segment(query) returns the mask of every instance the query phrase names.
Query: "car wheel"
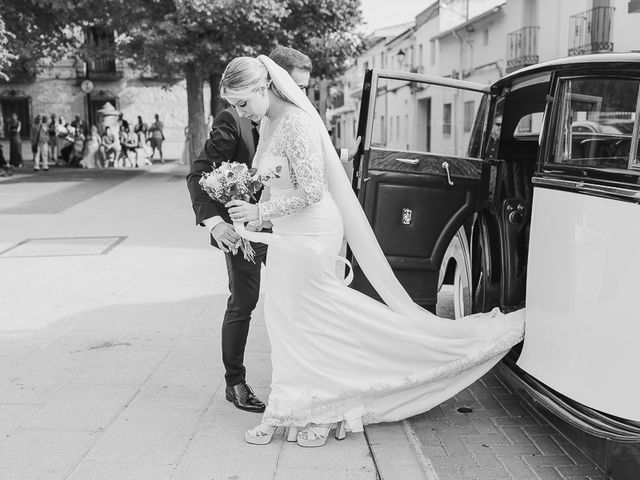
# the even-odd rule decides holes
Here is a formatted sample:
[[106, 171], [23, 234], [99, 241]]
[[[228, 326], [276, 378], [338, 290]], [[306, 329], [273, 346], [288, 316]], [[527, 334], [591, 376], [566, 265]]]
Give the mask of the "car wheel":
[[446, 250], [440, 269], [438, 285], [438, 301], [437, 310], [439, 315], [454, 319], [458, 319], [471, 314], [472, 305], [471, 284], [471, 262], [468, 243], [462, 226], [456, 233]]

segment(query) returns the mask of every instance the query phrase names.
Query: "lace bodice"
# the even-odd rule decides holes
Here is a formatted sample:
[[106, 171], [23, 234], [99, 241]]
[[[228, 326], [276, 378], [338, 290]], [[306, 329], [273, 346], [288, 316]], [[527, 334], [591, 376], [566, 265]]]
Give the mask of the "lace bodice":
[[266, 189], [259, 204], [260, 222], [292, 214], [322, 199], [323, 193], [327, 188], [326, 167], [322, 152], [321, 138], [307, 114], [297, 110], [293, 110], [288, 113], [275, 125], [267, 145], [256, 154], [255, 163]]

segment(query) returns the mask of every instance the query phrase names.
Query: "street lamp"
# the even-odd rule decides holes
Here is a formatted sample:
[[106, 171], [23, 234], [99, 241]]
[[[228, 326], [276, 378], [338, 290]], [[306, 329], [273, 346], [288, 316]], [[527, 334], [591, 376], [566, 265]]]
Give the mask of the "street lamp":
[[396, 55], [400, 66], [403, 66], [406, 55], [406, 52], [401, 48], [400, 48]]

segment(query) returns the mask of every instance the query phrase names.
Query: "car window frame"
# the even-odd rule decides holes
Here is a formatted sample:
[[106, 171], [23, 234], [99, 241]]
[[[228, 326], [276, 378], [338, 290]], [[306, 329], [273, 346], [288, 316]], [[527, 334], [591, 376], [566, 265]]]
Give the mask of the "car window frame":
[[[363, 146], [364, 150], [371, 150], [371, 141], [373, 134], [373, 128], [375, 109], [375, 104], [377, 96], [378, 83], [379, 79], [407, 81], [449, 88], [457, 88], [470, 91], [474, 91], [490, 97], [495, 97], [495, 95], [491, 90], [491, 85], [485, 85], [480, 83], [444, 77], [413, 73], [379, 69], [371, 69], [371, 82], [370, 93], [368, 103], [366, 123], [367, 127], [366, 135], [363, 139]], [[485, 114], [484, 123], [484, 131], [487, 132], [487, 124], [489, 116]], [[378, 150], [390, 150], [383, 147], [372, 147]], [[467, 158], [466, 153], [458, 158]], [[435, 154], [432, 152], [415, 152], [420, 153]], [[482, 158], [473, 158], [476, 160], [482, 160]]]
[[[597, 172], [627, 175], [640, 176], [640, 158], [634, 166], [634, 156], [638, 151], [638, 137], [640, 133], [640, 73], [636, 70], [626, 70], [613, 73], [609, 70], [605, 71], [598, 69], [594, 70], [580, 71], [554, 72], [552, 80], [552, 95], [550, 99], [554, 102], [548, 125], [543, 125], [545, 134], [544, 146], [541, 150], [543, 155], [541, 163], [542, 171], [555, 172], [577, 173], [584, 176], [584, 172]], [[636, 116], [632, 133], [629, 155], [626, 168], [618, 168], [592, 167], [580, 165], [572, 165], [555, 162], [556, 148], [561, 148], [562, 140], [559, 123], [563, 117], [565, 103], [561, 101], [563, 94], [562, 88], [564, 83], [571, 80], [587, 80], [585, 79], [628, 80], [634, 80], [639, 82], [639, 91], [636, 106]]]

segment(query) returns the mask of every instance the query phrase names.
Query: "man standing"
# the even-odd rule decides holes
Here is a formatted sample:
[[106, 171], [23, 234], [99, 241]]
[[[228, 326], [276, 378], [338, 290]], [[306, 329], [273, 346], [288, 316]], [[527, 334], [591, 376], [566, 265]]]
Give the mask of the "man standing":
[[255, 396], [252, 390], [246, 382], [246, 370], [244, 364], [244, 353], [252, 313], [258, 300], [260, 283], [260, 270], [266, 256], [267, 247], [263, 244], [252, 244], [255, 251], [255, 263], [247, 261], [241, 253], [234, 255], [229, 251], [241, 240], [234, 228], [224, 205], [211, 199], [200, 187], [199, 182], [203, 172], [209, 172], [215, 167], [226, 161], [243, 163], [251, 166], [258, 138], [256, 127], [250, 120], [240, 117], [234, 107], [228, 107], [215, 117], [204, 148], [192, 165], [187, 181], [197, 224], [206, 226], [211, 234], [211, 244], [221, 249], [225, 254], [229, 283], [230, 296], [228, 300], [222, 327], [222, 354], [225, 371], [226, 388], [225, 393], [226, 399], [240, 409], [252, 412], [264, 412], [265, 404]]
[[162, 147], [163, 142], [165, 138], [163, 131], [163, 122], [159, 120], [159, 116], [156, 112], [155, 117], [155, 122], [151, 126], [148, 131], [149, 135], [149, 140], [152, 150], [150, 158], [152, 160], [156, 150], [158, 150], [159, 155], [161, 163], [164, 163]]

